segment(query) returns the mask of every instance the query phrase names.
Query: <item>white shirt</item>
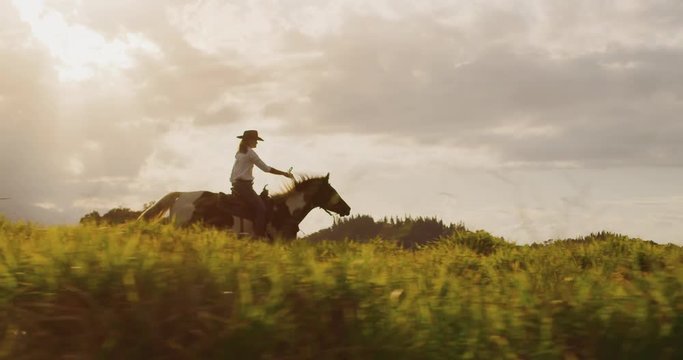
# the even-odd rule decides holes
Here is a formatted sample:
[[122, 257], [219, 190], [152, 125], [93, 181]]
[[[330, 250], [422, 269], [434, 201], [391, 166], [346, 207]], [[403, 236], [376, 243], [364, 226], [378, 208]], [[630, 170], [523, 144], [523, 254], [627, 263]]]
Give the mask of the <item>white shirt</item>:
[[231, 183], [237, 180], [244, 180], [253, 181], [254, 178], [252, 174], [253, 166], [255, 165], [265, 172], [270, 172], [271, 168], [263, 162], [252, 148], [248, 148], [246, 153], [237, 152], [235, 156], [235, 160], [230, 178]]

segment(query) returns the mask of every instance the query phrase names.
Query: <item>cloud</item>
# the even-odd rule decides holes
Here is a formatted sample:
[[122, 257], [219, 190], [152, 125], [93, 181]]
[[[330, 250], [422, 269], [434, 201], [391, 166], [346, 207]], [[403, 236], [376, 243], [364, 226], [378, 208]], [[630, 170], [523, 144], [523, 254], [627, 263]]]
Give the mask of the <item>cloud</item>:
[[[483, 11], [479, 18], [466, 26], [440, 22], [430, 17], [414, 17], [393, 21], [374, 16], [348, 18], [338, 33], [306, 41], [296, 36], [292, 48], [302, 52], [318, 52], [323, 55], [309, 60], [287, 78], [298, 91], [286, 99], [269, 104], [264, 111], [267, 116], [287, 119], [290, 132], [347, 132], [363, 134], [393, 134], [424, 140], [495, 149], [508, 166], [568, 164], [579, 166], [682, 166], [683, 143], [675, 140], [683, 136], [683, 128], [676, 116], [683, 108], [683, 72], [678, 65], [683, 59], [683, 46], [671, 46], [666, 41], [636, 42], [620, 34], [597, 37], [605, 42], [592, 44], [579, 52], [576, 48], [586, 36], [598, 30], [584, 30], [579, 19], [565, 25], [559, 47], [549, 36], [559, 29], [545, 29], [544, 23], [563, 23], [553, 6], [547, 6], [545, 16], [555, 16], [542, 22], [523, 11]], [[655, 14], [640, 9], [627, 9], [605, 20], [619, 24], [624, 18], [653, 18]], [[655, 39], [663, 39], [665, 32], [652, 25], [638, 24], [625, 29], [625, 34], [649, 30]], [[662, 7], [660, 17], [669, 18]], [[506, 127], [513, 130], [507, 133], [498, 131]]]
[[[132, 0], [103, 5], [96, 2], [82, 3], [73, 17], [114, 39], [128, 33], [143, 34], [159, 48], [164, 60], [140, 57], [138, 67], [127, 73], [128, 89], [134, 89], [135, 113], [163, 124], [189, 118], [198, 126], [228, 125], [259, 116], [280, 124], [290, 133], [320, 133], [341, 132], [395, 135], [496, 151], [506, 166], [573, 166], [680, 165], [682, 146], [675, 141], [682, 133], [673, 114], [680, 112], [681, 72], [677, 70], [682, 48], [672, 45], [663, 34], [682, 29], [672, 18], [681, 8], [672, 2], [661, 2], [652, 8], [634, 4], [605, 6], [583, 1], [572, 7], [540, 2], [520, 7], [502, 3], [460, 4], [438, 1], [403, 8], [382, 2], [370, 7], [351, 2], [335, 6], [325, 3], [286, 7], [251, 3], [228, 5], [215, 2], [151, 2], [136, 6], [135, 16], [128, 15]], [[327, 18], [332, 25], [311, 29], [305, 17]], [[621, 26], [620, 31], [605, 31], [608, 25]], [[228, 22], [216, 22], [217, 15]], [[265, 57], [276, 61], [258, 61]], [[642, 33], [652, 33], [649, 40]]]
[[[239, 121], [248, 110], [243, 105], [258, 88], [262, 77], [248, 66], [230, 64], [224, 57], [206, 54], [187, 43], [182, 33], [166, 15], [169, 7], [181, 3], [91, 2], [76, 4], [57, 1], [41, 3], [20, 3], [18, 8], [7, 2], [0, 5], [0, 67], [7, 69], [0, 84], [0, 150], [3, 155], [0, 159], [2, 193], [24, 204], [51, 203], [56, 206], [40, 208], [40, 217], [54, 219], [45, 213], [59, 208], [66, 210], [59, 218], [74, 217], [78, 210], [71, 206], [75, 198], [90, 198], [97, 195], [110, 199], [123, 198], [133, 190], [108, 182], [92, 182], [93, 179], [119, 177], [134, 181], [174, 124], [190, 122], [198, 126], [213, 126]], [[74, 78], [61, 76], [64, 62], [70, 59], [87, 71]], [[30, 213], [32, 206], [12, 206], [5, 212], [12, 216], [23, 217]], [[72, 31], [89, 40], [84, 42], [68, 40]], [[126, 66], [119, 66], [106, 59], [125, 59]], [[62, 41], [67, 48], [61, 50], [55, 42]], [[131, 17], [130, 8], [138, 9]]]
[[[466, 216], [492, 227], [518, 215], [517, 232], [524, 234], [523, 221], [550, 222], [569, 211], [585, 212], [584, 191], [558, 196], [559, 208], [543, 203], [538, 208], [554, 209], [546, 219], [538, 209], [521, 211], [516, 206], [492, 205], [506, 194], [490, 190], [503, 186], [513, 192], [530, 179], [511, 183], [506, 174], [538, 168], [569, 169], [622, 167], [634, 176], [647, 167], [680, 167], [683, 157], [681, 114], [683, 88], [683, 5], [676, 1], [610, 3], [580, 0], [569, 3], [534, 0], [528, 2], [427, 0], [328, 1], [308, 0], [288, 2], [158, 0], [0, 2], [0, 66], [5, 69], [0, 88], [0, 196], [13, 198], [0, 204], [0, 211], [19, 217], [59, 221], [76, 220], [84, 211], [122, 205], [136, 208], [167, 190], [202, 188], [226, 192], [226, 179], [236, 135], [251, 127], [267, 135], [268, 144], [258, 151], [275, 166], [295, 164], [295, 171], [329, 172], [356, 208], [380, 216], [393, 212], [429, 213], [434, 208], [450, 216]], [[406, 188], [432, 188], [432, 196], [403, 197]], [[492, 172], [475, 180], [460, 176], [474, 169]], [[617, 212], [611, 225], [622, 223]], [[548, 175], [547, 185], [558, 179]]]
[[[3, 174], [0, 178], [0, 191], [5, 195], [18, 200], [29, 191], [44, 195], [54, 190], [53, 185], [43, 181], [59, 174], [60, 170], [54, 163], [56, 159], [53, 150], [59, 145], [59, 139], [55, 139], [53, 135], [57, 127], [50, 117], [56, 109], [54, 102], [56, 91], [54, 86], [55, 74], [50, 67], [50, 60], [47, 53], [30, 42], [30, 29], [24, 24], [17, 20], [17, 15], [12, 6], [4, 2], [0, 7], [0, 33], [2, 37], [0, 44], [0, 68], [5, 69], [0, 86], [0, 155], [0, 168]], [[38, 195], [33, 201], [40, 200]]]
[[139, 53], [135, 61], [139, 65], [124, 74], [129, 82], [127, 88], [132, 92], [140, 115], [165, 122], [191, 118], [200, 126], [239, 121], [244, 113], [237, 106], [255, 90], [252, 90], [268, 77], [248, 64], [242, 63], [231, 53], [210, 53], [189, 43], [181, 22], [176, 13], [192, 12], [194, 1], [147, 1], [143, 3], [129, 0], [113, 2], [84, 2], [73, 8], [78, 13], [71, 19], [84, 23], [108, 37], [117, 38], [138, 34], [149, 40], [160, 51], [160, 59]]

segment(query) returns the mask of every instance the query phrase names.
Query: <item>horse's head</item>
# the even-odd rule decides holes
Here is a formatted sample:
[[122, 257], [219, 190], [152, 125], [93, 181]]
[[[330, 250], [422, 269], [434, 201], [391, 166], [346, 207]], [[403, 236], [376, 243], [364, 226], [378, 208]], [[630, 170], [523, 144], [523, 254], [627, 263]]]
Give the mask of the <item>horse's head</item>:
[[341, 197], [333, 187], [329, 184], [329, 172], [325, 177], [313, 178], [297, 183], [296, 187], [299, 191], [303, 192], [310, 201], [311, 205], [345, 216], [350, 214], [350, 207]]

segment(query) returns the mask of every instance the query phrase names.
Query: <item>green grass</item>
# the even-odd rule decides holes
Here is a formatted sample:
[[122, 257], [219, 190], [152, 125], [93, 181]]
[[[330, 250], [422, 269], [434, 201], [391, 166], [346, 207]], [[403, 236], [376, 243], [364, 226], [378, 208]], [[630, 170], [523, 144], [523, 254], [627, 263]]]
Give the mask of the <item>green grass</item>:
[[312, 358], [449, 359], [462, 358], [499, 359], [568, 359], [615, 358], [670, 359], [683, 358], [683, 249], [604, 233], [573, 241], [559, 241], [537, 246], [515, 246], [483, 232], [458, 232], [443, 240], [417, 250], [405, 250], [381, 238], [367, 243], [298, 241], [272, 244], [241, 239], [206, 228], [179, 229], [159, 224], [132, 224], [109, 227], [48, 227], [0, 220], [0, 359], [52, 359], [165, 359], [305, 359]]

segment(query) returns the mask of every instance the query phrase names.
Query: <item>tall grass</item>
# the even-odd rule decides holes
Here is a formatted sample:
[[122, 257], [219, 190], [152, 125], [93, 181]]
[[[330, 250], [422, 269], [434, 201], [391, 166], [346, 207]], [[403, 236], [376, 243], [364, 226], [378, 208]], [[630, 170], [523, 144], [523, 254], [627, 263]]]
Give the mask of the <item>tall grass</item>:
[[112, 227], [46, 227], [0, 220], [0, 358], [22, 359], [49, 358], [153, 359], [158, 358], [201, 359], [254, 359], [367, 358], [406, 359], [501, 358], [517, 359], [546, 358], [584, 359], [599, 358], [679, 358], [683, 357], [683, 248], [676, 246], [663, 246], [610, 234], [574, 241], [560, 241], [538, 246], [518, 246], [500, 241], [484, 232], [472, 233], [458, 232], [441, 241], [416, 250], [405, 250], [382, 238], [366, 243], [342, 242], [315, 242], [267, 243], [236, 238], [226, 233], [204, 228], [178, 229], [165, 225], [136, 223]]

